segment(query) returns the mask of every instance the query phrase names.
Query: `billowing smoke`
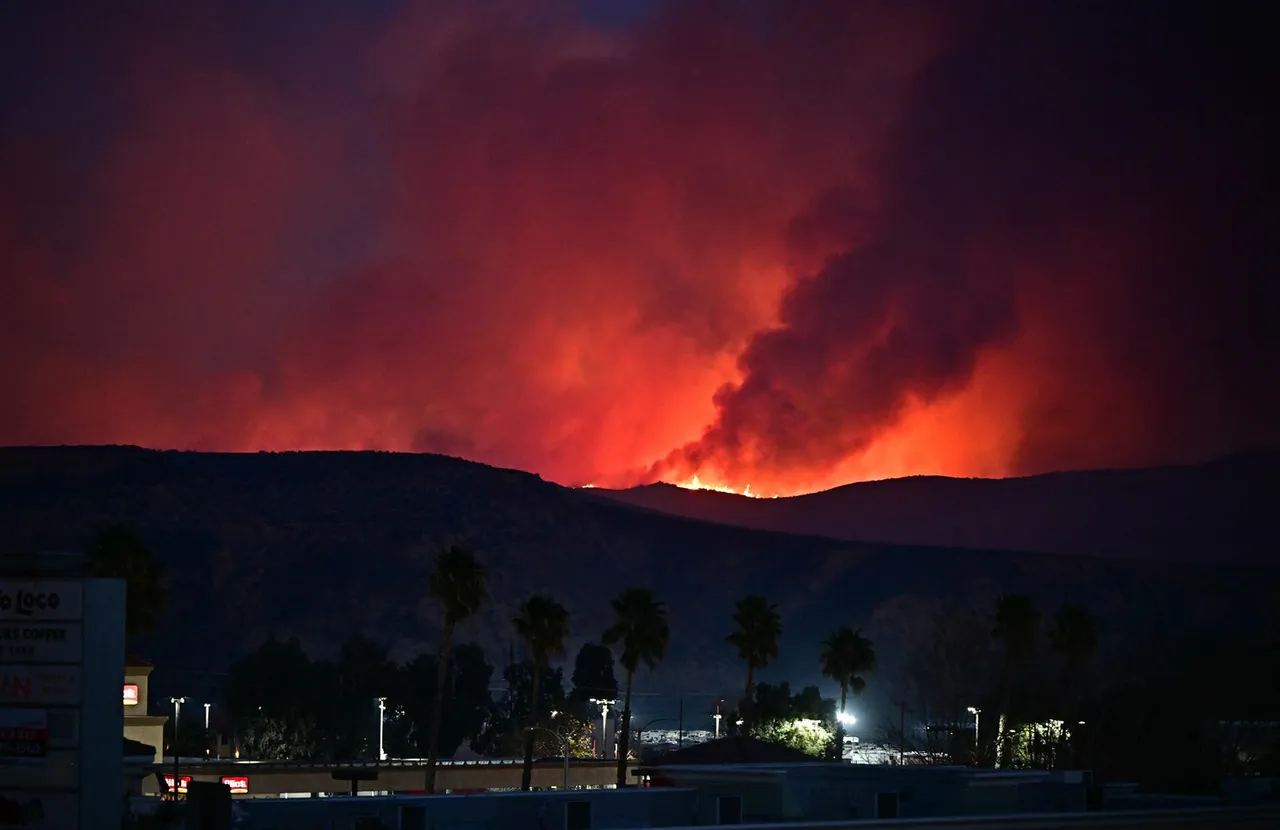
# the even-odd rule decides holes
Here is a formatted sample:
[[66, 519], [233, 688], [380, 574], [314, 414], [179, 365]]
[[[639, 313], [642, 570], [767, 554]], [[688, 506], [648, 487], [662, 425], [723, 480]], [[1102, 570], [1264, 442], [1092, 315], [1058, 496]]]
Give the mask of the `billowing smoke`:
[[314, 4], [304, 16], [286, 4], [153, 4], [145, 12], [16, 4], [0, 13], [4, 30], [21, 35], [3, 57], [0, 198], [4, 290], [0, 310], [0, 443], [120, 442], [207, 449], [372, 447], [446, 452], [531, 470], [571, 483], [689, 478], [787, 493], [865, 477], [926, 472], [998, 475], [1067, 466], [1145, 463], [1194, 457], [1276, 438], [1274, 193], [1273, 138], [1261, 34], [1244, 5], [1216, 11], [1173, 4], [776, 2], [658, 2], [625, 23], [569, 3]]

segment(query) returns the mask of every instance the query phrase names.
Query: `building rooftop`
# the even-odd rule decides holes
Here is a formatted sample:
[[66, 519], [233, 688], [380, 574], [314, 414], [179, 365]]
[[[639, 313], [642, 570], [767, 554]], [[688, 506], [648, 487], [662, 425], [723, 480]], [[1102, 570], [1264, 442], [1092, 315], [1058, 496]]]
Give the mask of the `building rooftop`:
[[763, 741], [749, 737], [736, 736], [709, 741], [661, 755], [645, 765], [655, 767], [709, 765], [758, 764], [804, 764], [825, 763], [804, 753], [786, 746]]

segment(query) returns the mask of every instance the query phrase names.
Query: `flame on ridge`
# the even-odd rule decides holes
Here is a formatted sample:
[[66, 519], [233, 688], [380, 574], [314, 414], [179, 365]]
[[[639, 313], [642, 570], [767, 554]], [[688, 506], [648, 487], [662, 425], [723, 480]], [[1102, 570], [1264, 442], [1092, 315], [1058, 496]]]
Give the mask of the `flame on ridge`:
[[751, 484], [747, 485], [741, 490], [723, 485], [702, 482], [696, 473], [689, 478], [682, 482], [669, 482], [683, 489], [712, 491], [737, 495], [752, 498], [778, 498], [777, 494], [766, 496], [751, 492]]

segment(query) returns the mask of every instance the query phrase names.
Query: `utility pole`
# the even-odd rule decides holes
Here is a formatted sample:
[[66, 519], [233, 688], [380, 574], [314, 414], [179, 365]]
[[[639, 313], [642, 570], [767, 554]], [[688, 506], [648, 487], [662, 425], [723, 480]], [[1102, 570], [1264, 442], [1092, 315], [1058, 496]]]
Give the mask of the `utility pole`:
[[607, 734], [608, 716], [610, 709], [618, 701], [611, 699], [603, 699], [591, 698], [590, 702], [599, 705], [601, 709], [602, 725], [600, 751], [601, 758], [608, 759], [608, 736]]
[[906, 710], [905, 699], [900, 700], [900, 724], [899, 747], [899, 760], [900, 766], [905, 764], [905, 712]]

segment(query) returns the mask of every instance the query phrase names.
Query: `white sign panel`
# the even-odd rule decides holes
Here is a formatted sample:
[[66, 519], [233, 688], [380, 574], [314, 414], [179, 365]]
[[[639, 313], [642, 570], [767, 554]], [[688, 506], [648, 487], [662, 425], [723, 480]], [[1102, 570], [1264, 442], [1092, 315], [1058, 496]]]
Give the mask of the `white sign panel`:
[[81, 583], [72, 581], [30, 581], [0, 580], [0, 620], [81, 620], [83, 615], [83, 591]]
[[27, 790], [51, 790], [74, 791], [79, 787], [79, 752], [75, 750], [49, 750], [39, 764], [14, 763], [11, 759], [0, 758], [0, 781], [3, 785], [20, 791]]
[[78, 623], [54, 622], [33, 623], [9, 621], [0, 621], [0, 662], [47, 663], [79, 663], [82, 655], [82, 625]]
[[37, 704], [78, 706], [80, 701], [81, 679], [80, 666], [0, 665], [0, 704]]
[[18, 817], [16, 826], [26, 830], [63, 830], [77, 827], [79, 819], [78, 799], [75, 794], [24, 791], [18, 790], [2, 790], [0, 794], [0, 813]]

